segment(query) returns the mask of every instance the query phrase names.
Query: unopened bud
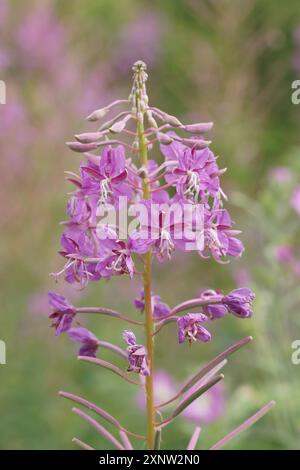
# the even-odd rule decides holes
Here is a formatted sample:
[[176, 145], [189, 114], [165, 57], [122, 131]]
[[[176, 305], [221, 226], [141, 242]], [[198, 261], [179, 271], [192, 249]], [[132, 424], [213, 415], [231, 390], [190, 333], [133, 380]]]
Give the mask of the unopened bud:
[[132, 144], [132, 147], [134, 151], [138, 151], [139, 147], [139, 143], [137, 139], [135, 139]]
[[98, 148], [98, 144], [94, 142], [92, 143], [71, 142], [67, 142], [66, 144], [69, 148], [75, 152], [83, 153], [86, 152], [97, 149]]
[[187, 132], [196, 134], [206, 132], [211, 130], [213, 126], [213, 122], [209, 122], [205, 123], [197, 123], [189, 125], [185, 125], [181, 127]]
[[183, 144], [196, 149], [202, 149], [208, 147], [211, 143], [211, 141], [202, 140], [194, 139], [188, 139], [182, 138], [181, 141]]
[[156, 128], [158, 127], [157, 123], [153, 117], [152, 113], [151, 111], [147, 111], [146, 114], [147, 119], [150, 126], [151, 127]]
[[113, 133], [121, 133], [125, 127], [126, 125], [126, 121], [128, 120], [123, 120], [115, 123], [109, 128], [109, 131]]
[[97, 121], [101, 119], [106, 115], [109, 110], [110, 109], [106, 107], [94, 111], [89, 115], [85, 118], [89, 121]]
[[156, 136], [159, 142], [165, 145], [168, 145], [172, 143], [173, 142], [173, 138], [169, 135], [159, 132], [158, 133], [157, 131]]
[[161, 115], [163, 119], [167, 124], [169, 124], [173, 127], [178, 127], [182, 126], [182, 123], [174, 116], [168, 114], [164, 112], [163, 111]]
[[108, 129], [115, 123], [115, 119], [112, 119], [102, 124], [99, 129], [100, 132], [104, 130]]
[[103, 135], [101, 132], [92, 132], [88, 133], [84, 133], [75, 135], [76, 140], [82, 143], [91, 143], [96, 141], [100, 139]]

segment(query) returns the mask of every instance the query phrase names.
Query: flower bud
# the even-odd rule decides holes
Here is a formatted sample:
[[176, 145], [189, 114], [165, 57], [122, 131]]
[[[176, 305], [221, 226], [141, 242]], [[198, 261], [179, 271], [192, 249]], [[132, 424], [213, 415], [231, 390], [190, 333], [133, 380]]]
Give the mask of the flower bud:
[[202, 140], [194, 139], [190, 139], [182, 138], [181, 141], [183, 144], [196, 149], [202, 149], [208, 147], [211, 143], [211, 141]]
[[86, 152], [97, 149], [98, 145], [98, 144], [94, 142], [90, 143], [72, 142], [68, 142], [66, 143], [69, 148], [75, 152], [83, 153]]
[[95, 142], [95, 141], [100, 139], [103, 135], [101, 132], [91, 132], [89, 133], [84, 133], [75, 135], [76, 140], [84, 144], [91, 143]]
[[121, 120], [123, 121], [118, 121], [112, 125], [109, 129], [110, 132], [113, 133], [121, 133], [125, 127], [126, 125], [127, 120]]
[[163, 112], [161, 115], [163, 119], [166, 123], [171, 125], [173, 127], [178, 127], [182, 126], [182, 124], [176, 117]]
[[152, 113], [151, 111], [147, 111], [146, 114], [147, 119], [150, 126], [154, 128], [157, 128], [158, 126], [154, 118], [153, 117]]
[[160, 143], [164, 145], [168, 145], [172, 143], [173, 142], [173, 138], [169, 135], [159, 132], [157, 132], [156, 135], [157, 138]]
[[92, 112], [92, 113], [85, 118], [89, 121], [97, 121], [101, 119], [106, 115], [109, 110], [106, 106], [105, 108], [101, 108]]
[[195, 123], [197, 124], [185, 125], [181, 127], [187, 132], [196, 134], [200, 134], [211, 130], [213, 126], [213, 122], [209, 122], [205, 123]]

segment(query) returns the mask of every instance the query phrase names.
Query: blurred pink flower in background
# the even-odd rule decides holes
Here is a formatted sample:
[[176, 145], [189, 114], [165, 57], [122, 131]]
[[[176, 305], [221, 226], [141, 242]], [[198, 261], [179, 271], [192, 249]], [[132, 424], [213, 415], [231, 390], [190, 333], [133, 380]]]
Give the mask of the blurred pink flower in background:
[[276, 248], [276, 257], [279, 262], [283, 264], [287, 264], [291, 262], [292, 261], [294, 257], [293, 252], [291, 247], [286, 245], [281, 245]]
[[292, 174], [290, 169], [286, 167], [282, 166], [272, 168], [269, 172], [269, 177], [276, 182], [281, 183], [287, 182], [291, 180]]
[[[182, 414], [187, 420], [197, 424], [208, 424], [213, 422], [219, 418], [223, 414], [225, 406], [223, 383], [218, 383], [209, 390], [202, 396], [195, 400]], [[178, 386], [174, 378], [164, 370], [158, 369], [155, 374], [154, 380], [155, 382], [155, 401], [157, 405], [168, 400], [177, 393]], [[140, 409], [145, 409], [145, 400], [144, 393], [140, 392], [137, 396], [137, 404]], [[192, 387], [188, 392], [189, 395], [197, 387], [197, 383], [196, 386]]]
[[19, 95], [11, 88], [8, 91], [7, 101], [6, 105], [1, 108], [1, 131], [6, 138], [1, 140], [1, 150], [2, 156], [0, 169], [5, 161], [9, 161], [9, 172], [5, 174], [2, 173], [2, 177], [11, 178], [15, 173], [19, 174], [23, 171], [23, 167], [26, 163], [22, 156], [26, 153], [27, 147], [33, 140], [35, 132], [32, 125], [30, 124], [28, 112]]
[[245, 285], [249, 285], [251, 284], [251, 280], [249, 271], [245, 268], [238, 268], [240, 269], [235, 269], [233, 273], [233, 278], [235, 283], [238, 288], [241, 288], [245, 286]]
[[[7, 84], [7, 94], [6, 105], [1, 107], [1, 133], [6, 137], [0, 141], [1, 215], [6, 224], [12, 219], [22, 221], [24, 204], [29, 206], [41, 179], [41, 173], [46, 167], [38, 167], [38, 162], [40, 158], [47, 160], [47, 148], [53, 158], [61, 158], [55, 151], [68, 134], [70, 123], [91, 110], [96, 104], [106, 102], [108, 73], [104, 73], [104, 67], [99, 65], [86, 67], [84, 54], [79, 53], [73, 45], [73, 32], [69, 24], [58, 19], [53, 3], [28, 1], [25, 9], [20, 5], [11, 10], [8, 2], [0, 0], [0, 65], [1, 77]], [[14, 204], [9, 207], [3, 202], [16, 192], [16, 183], [18, 187], [18, 194], [24, 194], [26, 198], [21, 204], [14, 198]], [[67, 114], [71, 119], [64, 119]], [[36, 174], [37, 167], [40, 173]], [[14, 29], [12, 35], [12, 23]]]
[[59, 23], [55, 17], [52, 7], [48, 4], [39, 4], [37, 7], [28, 9], [27, 15], [23, 18], [16, 35], [16, 43], [20, 49], [22, 67], [27, 68], [39, 68], [43, 72], [50, 72], [57, 73], [58, 67], [63, 66], [63, 63], [59, 63], [63, 58], [63, 52], [66, 40], [66, 34], [63, 25]]
[[11, 65], [11, 57], [9, 51], [9, 50], [2, 46], [2, 47], [0, 50], [0, 70], [3, 74]]
[[[27, 306], [28, 313], [38, 316], [49, 316], [49, 307], [48, 292], [48, 288], [34, 293], [30, 297]], [[83, 291], [77, 291], [72, 289], [69, 285], [65, 284], [61, 286], [61, 291], [63, 295], [67, 297], [73, 302], [82, 298], [84, 295]]]
[[297, 277], [297, 278], [300, 277], [300, 262], [298, 258], [297, 260], [297, 254], [292, 247], [286, 245], [282, 245], [277, 247], [275, 253], [278, 262], [284, 266], [286, 266], [291, 274]]
[[4, 28], [8, 18], [9, 12], [9, 6], [7, 0], [1, 0], [0, 5], [0, 28], [1, 30]]
[[[169, 373], [162, 369], [157, 369], [155, 373], [155, 400], [156, 404], [169, 400], [176, 391], [176, 382], [173, 378]], [[145, 401], [145, 397], [143, 392], [139, 392], [136, 399], [138, 405], [140, 409], [145, 409], [146, 404]]]
[[144, 13], [134, 21], [126, 26], [119, 37], [114, 59], [113, 60], [113, 65], [119, 72], [127, 74], [132, 65], [136, 60], [140, 59], [147, 63], [148, 68], [153, 68], [160, 59], [162, 49], [161, 44], [166, 25], [161, 12], [159, 14], [154, 11], [149, 11]]
[[[184, 410], [183, 415], [187, 420], [191, 421], [196, 424], [209, 424], [217, 420], [224, 412], [225, 408], [225, 404], [223, 383], [219, 382], [210, 389], [204, 394], [193, 402], [193, 403]], [[189, 390], [188, 394], [190, 394], [197, 389], [197, 384]]]
[[28, 305], [28, 313], [38, 316], [47, 316], [49, 313], [49, 307], [47, 291], [43, 291], [45, 292], [39, 292], [32, 294], [29, 300]]
[[295, 189], [292, 195], [291, 200], [291, 205], [298, 215], [300, 215], [300, 185], [298, 185]]

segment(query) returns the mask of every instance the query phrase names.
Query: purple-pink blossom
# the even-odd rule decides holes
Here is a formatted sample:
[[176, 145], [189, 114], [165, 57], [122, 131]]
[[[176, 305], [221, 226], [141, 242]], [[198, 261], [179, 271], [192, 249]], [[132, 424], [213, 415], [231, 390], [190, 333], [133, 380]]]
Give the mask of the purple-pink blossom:
[[78, 355], [81, 356], [95, 357], [100, 344], [100, 342], [96, 336], [91, 332], [85, 328], [81, 327], [75, 327], [77, 328], [72, 328], [68, 330], [68, 334], [71, 340], [75, 342], [80, 343], [80, 347]]
[[148, 376], [150, 372], [147, 361], [147, 356], [145, 348], [143, 345], [137, 344], [135, 334], [131, 331], [125, 330], [123, 333], [123, 338], [127, 345], [128, 360], [129, 364], [127, 370], [129, 372], [134, 372], [139, 374], [143, 376]]
[[300, 185], [296, 187], [292, 195], [291, 200], [291, 205], [294, 210], [295, 210], [298, 215], [300, 215]]
[[68, 302], [68, 300], [63, 296], [54, 292], [49, 292], [48, 297], [49, 303], [52, 309], [52, 313], [48, 316], [52, 321], [52, 326], [55, 327], [55, 334], [58, 335], [70, 329], [75, 315], [76, 314], [76, 310], [74, 306]]
[[[151, 297], [151, 301], [153, 316], [155, 319], [159, 319], [164, 317], [168, 315], [170, 312], [170, 307], [166, 303], [162, 302], [160, 296], [156, 295], [152, 295]], [[140, 312], [144, 312], [145, 308], [145, 302], [144, 289], [141, 289], [140, 296], [136, 298], [135, 297], [134, 304], [136, 308], [136, 309], [140, 311]]]
[[294, 260], [294, 255], [293, 251], [291, 247], [287, 245], [281, 245], [277, 247], [276, 246], [276, 250], [275, 254], [278, 261], [282, 264], [287, 264]]
[[255, 297], [254, 293], [248, 288], [238, 288], [229, 293], [228, 295], [224, 296], [222, 301], [224, 305], [228, 308], [231, 313], [236, 316], [242, 318], [247, 318], [252, 316], [252, 311], [251, 304]]
[[207, 321], [207, 316], [203, 314], [199, 313], [194, 314], [190, 313], [181, 317], [177, 320], [178, 330], [178, 339], [179, 343], [183, 343], [186, 339], [190, 344], [193, 341], [198, 341], [207, 342], [211, 340], [211, 334], [207, 329], [202, 326], [202, 323]]

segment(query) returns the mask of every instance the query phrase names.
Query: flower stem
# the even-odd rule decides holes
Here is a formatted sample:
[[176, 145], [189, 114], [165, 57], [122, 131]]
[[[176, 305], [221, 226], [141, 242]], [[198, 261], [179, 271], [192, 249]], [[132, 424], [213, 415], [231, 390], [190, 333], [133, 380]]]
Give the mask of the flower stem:
[[[152, 260], [151, 251], [148, 251], [144, 256], [144, 271], [143, 276], [145, 307], [145, 322], [146, 340], [150, 374], [146, 379], [146, 392], [147, 414], [147, 441], [149, 449], [153, 449], [155, 434], [155, 412], [153, 383], [154, 367], [154, 338], [153, 340], [154, 325], [151, 300], [151, 270]], [[143, 165], [147, 165], [147, 148], [144, 136], [144, 127], [142, 122], [139, 126], [139, 144], [141, 161]], [[145, 199], [149, 198], [150, 192], [149, 181], [145, 177], [143, 191]]]
[[[147, 445], [149, 449], [154, 449], [155, 433], [155, 415], [154, 392], [154, 386], [153, 382], [154, 372], [154, 340], [153, 336], [154, 328], [154, 324], [152, 311], [151, 294], [151, 275], [152, 255], [150, 250], [144, 256], [144, 269], [143, 276], [145, 307], [145, 327], [147, 351], [150, 375], [146, 377], [146, 393], [147, 415]], [[140, 161], [142, 166], [147, 168], [148, 155], [147, 148], [147, 142], [145, 137], [144, 122], [144, 113], [140, 111], [140, 104], [139, 100], [143, 97], [141, 95], [143, 90], [141, 89], [136, 92], [136, 105], [138, 113], [137, 120], [137, 129]], [[146, 176], [143, 181], [143, 197], [147, 200], [150, 196], [150, 185], [149, 178]]]

